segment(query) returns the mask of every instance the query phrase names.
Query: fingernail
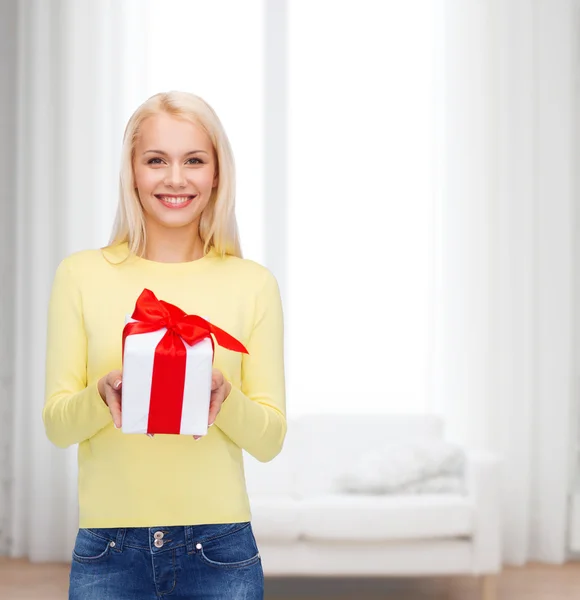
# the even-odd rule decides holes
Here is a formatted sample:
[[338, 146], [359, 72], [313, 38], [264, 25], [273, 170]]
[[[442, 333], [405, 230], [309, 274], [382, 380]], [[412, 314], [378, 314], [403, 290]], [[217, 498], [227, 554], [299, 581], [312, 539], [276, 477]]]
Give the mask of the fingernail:
[[119, 429], [119, 426], [115, 423], [114, 422], [114, 427], [117, 429]]
[[119, 388], [121, 384], [121, 380], [117, 380], [114, 384], [114, 388], [117, 389]]
[[212, 427], [214, 423], [213, 422], [209, 424], [209, 427]]

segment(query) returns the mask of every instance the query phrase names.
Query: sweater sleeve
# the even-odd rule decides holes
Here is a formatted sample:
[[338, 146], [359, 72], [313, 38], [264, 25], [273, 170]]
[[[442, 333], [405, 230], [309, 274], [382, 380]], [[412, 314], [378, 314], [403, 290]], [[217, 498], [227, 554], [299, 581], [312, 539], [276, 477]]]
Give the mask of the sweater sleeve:
[[215, 423], [232, 441], [262, 462], [269, 462], [281, 451], [287, 429], [286, 418], [284, 360], [283, 319], [281, 300], [278, 285], [273, 275], [268, 270], [265, 284], [258, 295], [253, 329], [246, 347], [249, 353], [242, 358], [241, 390], [232, 385], [231, 392], [225, 400], [217, 417]]
[[91, 437], [112, 421], [109, 410], [99, 394], [96, 381], [87, 385], [87, 339], [84, 326], [81, 293], [75, 282], [65, 259], [58, 267], [53, 283], [48, 312], [45, 394], [45, 402], [43, 412], [43, 422], [49, 440], [57, 446], [63, 448], [83, 441]]

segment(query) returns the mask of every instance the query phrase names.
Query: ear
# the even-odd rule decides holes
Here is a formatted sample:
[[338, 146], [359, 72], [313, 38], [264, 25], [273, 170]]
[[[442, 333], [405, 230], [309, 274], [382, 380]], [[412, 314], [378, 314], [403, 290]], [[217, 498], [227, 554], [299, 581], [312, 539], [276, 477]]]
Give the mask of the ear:
[[212, 187], [212, 188], [216, 188], [218, 186], [219, 180], [219, 175], [217, 171], [216, 172], [213, 180]]

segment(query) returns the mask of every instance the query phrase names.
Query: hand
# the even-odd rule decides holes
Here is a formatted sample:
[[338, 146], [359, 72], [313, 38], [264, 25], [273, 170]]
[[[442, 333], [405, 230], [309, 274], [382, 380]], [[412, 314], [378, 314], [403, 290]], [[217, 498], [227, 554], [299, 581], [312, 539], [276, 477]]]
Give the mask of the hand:
[[122, 377], [122, 373], [119, 369], [110, 372], [99, 380], [98, 385], [98, 390], [101, 397], [108, 407], [112, 416], [115, 427], [119, 429], [122, 423], [121, 399]]
[[231, 390], [231, 384], [227, 381], [219, 370], [214, 368], [212, 372], [212, 382], [208, 425], [212, 426], [220, 410], [225, 399], [229, 394]]
[[[224, 377], [220, 370], [214, 368], [212, 372], [212, 379], [210, 403], [208, 423], [208, 426], [212, 426], [218, 414], [225, 399], [229, 394], [231, 390], [231, 385]], [[203, 436], [193, 436], [196, 440]]]

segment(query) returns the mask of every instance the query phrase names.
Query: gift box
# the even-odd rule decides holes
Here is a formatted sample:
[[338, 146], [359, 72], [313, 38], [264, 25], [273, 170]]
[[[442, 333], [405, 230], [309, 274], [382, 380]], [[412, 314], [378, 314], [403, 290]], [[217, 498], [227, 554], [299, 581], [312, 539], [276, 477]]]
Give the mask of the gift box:
[[137, 300], [133, 314], [127, 320], [123, 333], [122, 432], [128, 433], [205, 435], [207, 433], [215, 343], [230, 350], [247, 353], [245, 347], [237, 340], [223, 330], [198, 315], [188, 315], [178, 307], [157, 298], [152, 291], [145, 289]]

